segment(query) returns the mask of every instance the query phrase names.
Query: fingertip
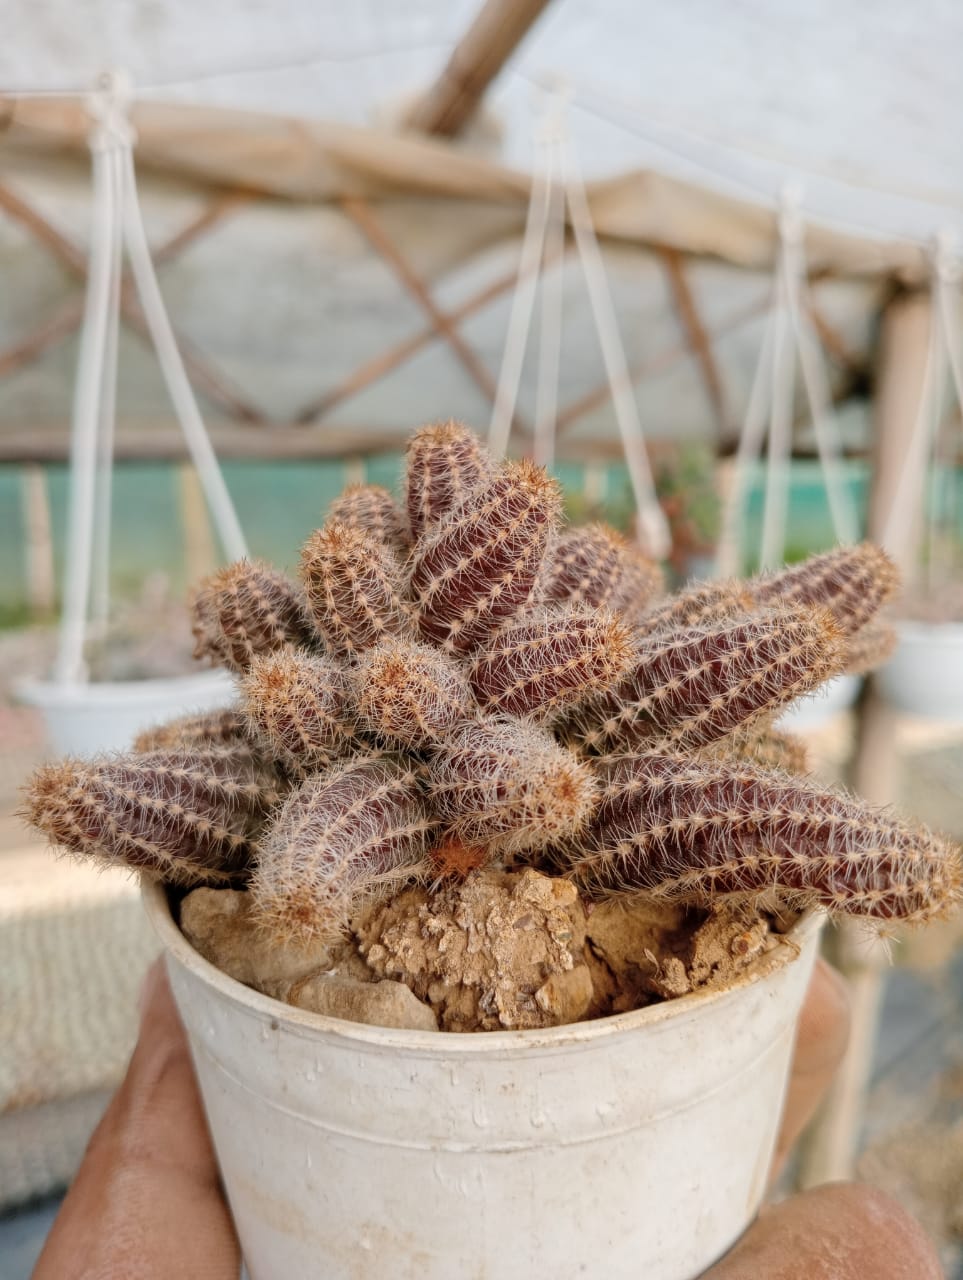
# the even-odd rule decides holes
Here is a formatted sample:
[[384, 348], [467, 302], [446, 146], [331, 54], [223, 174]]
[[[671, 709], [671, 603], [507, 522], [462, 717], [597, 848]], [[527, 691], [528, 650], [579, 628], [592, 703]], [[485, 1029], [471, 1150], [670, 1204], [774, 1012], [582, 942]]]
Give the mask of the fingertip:
[[842, 1060], [849, 1040], [851, 1016], [849, 989], [844, 977], [823, 959], [819, 958], [816, 963], [800, 1016], [797, 1038], [797, 1059], [793, 1071], [833, 1071]]
[[943, 1271], [935, 1249], [920, 1225], [891, 1197], [871, 1186], [841, 1183], [818, 1187], [785, 1201], [764, 1212], [726, 1257], [707, 1273], [706, 1280], [758, 1280], [763, 1276], [792, 1280], [942, 1280]]

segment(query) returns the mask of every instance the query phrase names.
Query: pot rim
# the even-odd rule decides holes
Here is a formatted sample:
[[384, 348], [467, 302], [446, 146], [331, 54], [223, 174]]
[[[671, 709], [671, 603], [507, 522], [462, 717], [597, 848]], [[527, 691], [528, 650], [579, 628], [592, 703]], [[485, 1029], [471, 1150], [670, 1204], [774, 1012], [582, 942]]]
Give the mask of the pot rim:
[[14, 692], [18, 700], [41, 709], [58, 706], [92, 706], [105, 703], [126, 702], [139, 696], [155, 700], [158, 695], [170, 696], [202, 690], [223, 691], [226, 698], [230, 698], [234, 679], [226, 672], [213, 669], [209, 671], [191, 672], [176, 676], [163, 676], [130, 680], [94, 681], [87, 682], [46, 680], [27, 677], [15, 683]]
[[343, 1040], [393, 1048], [469, 1055], [572, 1046], [660, 1023], [672, 1018], [692, 1016], [708, 1004], [728, 999], [745, 987], [759, 983], [800, 956], [803, 948], [821, 930], [826, 918], [824, 911], [811, 910], [803, 914], [785, 936], [785, 941], [726, 989], [697, 992], [626, 1013], [551, 1028], [463, 1033], [378, 1027], [297, 1009], [242, 984], [202, 957], [190, 944], [173, 918], [167, 889], [159, 882], [142, 879], [141, 892], [146, 914], [166, 950], [184, 968], [231, 1003], [273, 1023], [286, 1023], [287, 1029], [304, 1034], [322, 1032]]
[[936, 635], [942, 640], [950, 640], [963, 644], [963, 621], [951, 619], [938, 621], [908, 618], [896, 619], [894, 625], [901, 638], [912, 641], [932, 639]]

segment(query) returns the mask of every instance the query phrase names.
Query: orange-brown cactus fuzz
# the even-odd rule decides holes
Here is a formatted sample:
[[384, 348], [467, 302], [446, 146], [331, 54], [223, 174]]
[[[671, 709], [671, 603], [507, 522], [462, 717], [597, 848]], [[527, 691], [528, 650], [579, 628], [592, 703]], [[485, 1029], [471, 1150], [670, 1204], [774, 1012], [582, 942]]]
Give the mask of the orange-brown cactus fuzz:
[[632, 892], [708, 905], [726, 898], [769, 898], [796, 908], [820, 907], [836, 915], [862, 916], [881, 922], [922, 922], [947, 912], [961, 897], [960, 849], [923, 828], [914, 828], [865, 803], [805, 781], [746, 764], [694, 762], [683, 757], [652, 754], [625, 761], [611, 771], [599, 816], [572, 868], [578, 883], [589, 893]]
[[470, 848], [487, 848], [489, 860], [524, 853], [537, 853], [558, 841], [576, 837], [584, 829], [593, 814], [598, 799], [598, 783], [593, 771], [542, 729], [508, 720], [470, 723], [457, 730], [436, 750], [428, 769], [428, 786], [434, 805], [444, 821], [450, 838]]
[[270, 655], [256, 660], [241, 682], [242, 703], [252, 732], [286, 767], [299, 771], [322, 768], [358, 745], [358, 736], [352, 708], [349, 703], [347, 678], [344, 670], [329, 658], [300, 652]]
[[236, 672], [244, 672], [257, 654], [315, 644], [316, 640], [299, 589], [282, 572], [263, 562], [243, 560], [232, 564], [202, 581], [192, 600], [195, 658], [209, 657], [215, 665], [223, 665]]
[[717, 623], [739, 617], [754, 611], [755, 603], [744, 582], [737, 580], [723, 580], [694, 583], [646, 610], [636, 621], [636, 628], [639, 633], [647, 636], [689, 627], [710, 627]]
[[355, 709], [360, 727], [385, 746], [419, 750], [438, 742], [457, 725], [476, 714], [477, 710], [467, 678], [461, 667], [446, 655], [431, 647], [403, 640], [391, 640], [367, 652], [352, 675]]
[[272, 808], [281, 798], [282, 786], [254, 753], [235, 747], [194, 751], [163, 751], [82, 761], [69, 759], [39, 769], [27, 785], [23, 816], [59, 847], [102, 865], [122, 865], [177, 886], [228, 884], [248, 870], [254, 842]]
[[775, 729], [765, 719], [760, 722], [751, 722], [703, 749], [704, 757], [717, 761], [732, 760], [756, 764], [766, 768], [779, 770], [794, 775], [805, 775], [809, 770], [809, 752], [806, 742], [798, 736]]
[[436, 826], [423, 801], [414, 769], [399, 759], [384, 757], [376, 760], [359, 759], [333, 767], [325, 773], [305, 780], [288, 798], [263, 843], [251, 885], [253, 908], [263, 931], [280, 942], [304, 942], [338, 938], [352, 913], [365, 899], [426, 871], [425, 854]]
[[538, 610], [505, 624], [472, 658], [470, 669], [472, 687], [483, 711], [517, 717], [535, 716], [547, 720], [565, 708], [577, 705], [593, 694], [610, 686], [625, 672], [633, 656], [629, 630], [620, 617], [600, 610], [584, 608], [564, 610]]
[[422, 639], [454, 654], [464, 654], [484, 643], [494, 630], [530, 600], [549, 539], [555, 530], [561, 503], [557, 484], [529, 461], [502, 464], [489, 483], [477, 486], [445, 520], [428, 532], [414, 548], [410, 588]]
[[853, 634], [863, 627], [894, 594], [899, 584], [899, 574], [891, 558], [881, 549], [868, 542], [851, 547], [841, 547], [770, 575], [751, 580], [746, 584], [756, 602], [761, 605], [817, 605], [830, 609], [844, 633]]
[[307, 599], [317, 630], [335, 657], [352, 659], [390, 636], [403, 636], [412, 633], [412, 623], [408, 609], [402, 598], [401, 570], [395, 555], [384, 543], [357, 529], [338, 523], [326, 525], [309, 538], [302, 551], [301, 568]]
[[673, 632], [658, 632], [640, 642], [634, 670], [611, 692], [603, 695], [572, 716], [574, 736], [593, 752], [615, 754], [658, 739], [694, 750], [727, 735], [741, 725], [810, 692], [841, 668], [843, 640], [832, 615], [824, 609], [800, 608], [793, 612], [777, 612]]
[[368, 535], [386, 544], [403, 555], [411, 546], [411, 534], [403, 514], [389, 491], [381, 486], [365, 484], [350, 485], [328, 508], [327, 524], [340, 524]]
[[898, 633], [894, 627], [874, 618], [846, 638], [845, 664], [844, 669], [847, 675], [863, 676], [879, 667], [891, 657], [898, 643]]
[[663, 590], [663, 579], [660, 567], [609, 526], [600, 523], [564, 531], [553, 543], [546, 558], [539, 587], [539, 597], [546, 602], [591, 606], [620, 611], [631, 617], [641, 614]]
[[460, 423], [449, 421], [427, 426], [414, 433], [407, 447], [405, 474], [405, 492], [408, 520], [412, 536], [417, 540], [458, 506], [470, 491], [489, 478], [492, 468], [490, 456], [475, 434]]
[[135, 739], [132, 748], [134, 752], [140, 753], [164, 749], [203, 749], [209, 747], [221, 747], [248, 742], [248, 725], [243, 711], [237, 707], [227, 707], [206, 712], [186, 715], [142, 731]]

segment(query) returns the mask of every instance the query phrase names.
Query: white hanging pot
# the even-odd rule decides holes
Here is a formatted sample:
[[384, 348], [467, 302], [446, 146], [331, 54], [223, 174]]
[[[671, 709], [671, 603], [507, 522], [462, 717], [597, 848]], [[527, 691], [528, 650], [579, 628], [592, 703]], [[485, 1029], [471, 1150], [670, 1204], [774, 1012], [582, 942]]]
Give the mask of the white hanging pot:
[[900, 639], [893, 655], [878, 673], [877, 679], [887, 701], [897, 709], [910, 714], [945, 722], [963, 723], [963, 622], [931, 622], [906, 620], [896, 623]]
[[792, 733], [804, 733], [816, 731], [824, 727], [836, 717], [853, 705], [859, 692], [860, 677], [850, 675], [840, 675], [828, 681], [812, 694], [792, 705], [779, 719], [778, 726], [780, 730]]
[[230, 704], [234, 694], [233, 680], [226, 671], [214, 670], [185, 676], [121, 682], [67, 683], [51, 681], [25, 680], [15, 690], [20, 701], [40, 709], [43, 714], [50, 744], [58, 754], [83, 755], [127, 748], [140, 731], [183, 714], [206, 711]]
[[173, 991], [188, 1034], [217, 1157], [251, 1280], [382, 1280], [448, 1280], [465, 1275], [507, 1280], [586, 1275], [615, 1280], [692, 1280], [730, 1247], [752, 1220], [764, 1195], [800, 1008], [815, 959], [821, 917], [805, 916], [758, 970], [726, 991], [696, 994], [618, 1016], [544, 1030], [464, 1034], [385, 1029], [303, 1012], [268, 998], [234, 981], [199, 956], [176, 927], [164, 889], [150, 884], [144, 891], [146, 910], [165, 947]]

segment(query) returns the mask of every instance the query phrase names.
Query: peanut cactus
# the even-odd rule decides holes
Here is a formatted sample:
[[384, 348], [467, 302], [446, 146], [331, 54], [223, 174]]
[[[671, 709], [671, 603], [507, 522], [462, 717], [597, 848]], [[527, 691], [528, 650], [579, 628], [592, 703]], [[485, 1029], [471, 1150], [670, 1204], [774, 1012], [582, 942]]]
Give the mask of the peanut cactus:
[[487, 862], [499, 856], [541, 852], [550, 845], [577, 836], [588, 824], [597, 800], [598, 782], [592, 770], [542, 729], [516, 722], [495, 720], [462, 725], [437, 750], [428, 768], [428, 789], [451, 837], [468, 847], [487, 849]]
[[163, 750], [140, 755], [84, 761], [68, 759], [39, 769], [27, 787], [25, 816], [53, 842], [103, 865], [121, 864], [176, 885], [228, 883], [249, 869], [255, 839], [271, 810], [281, 798], [282, 784], [270, 774], [255, 753], [234, 747], [193, 751]]
[[401, 570], [396, 558], [386, 545], [369, 534], [343, 524], [328, 524], [309, 538], [302, 552], [301, 566], [308, 602], [318, 631], [334, 655], [347, 658], [354, 657], [389, 636], [410, 634], [411, 614], [402, 599]]
[[841, 668], [843, 651], [838, 625], [826, 609], [800, 609], [793, 613], [772, 612], [755, 617], [739, 617], [707, 626], [656, 632], [641, 645], [631, 674], [575, 717], [583, 745], [600, 754], [617, 753], [645, 742], [697, 749], [810, 691]]
[[422, 639], [461, 656], [484, 643], [496, 628], [530, 601], [547, 545], [557, 522], [561, 499], [556, 485], [542, 470], [527, 462], [504, 464], [489, 481], [470, 491], [456, 508], [415, 545], [410, 585]]
[[378, 485], [359, 484], [350, 486], [329, 506], [327, 520], [328, 524], [339, 524], [367, 535], [401, 553], [407, 552], [411, 542], [411, 535], [403, 514], [398, 507], [389, 491]]
[[356, 726], [352, 708], [349, 704], [346, 672], [331, 659], [303, 652], [266, 654], [255, 659], [241, 683], [242, 703], [248, 719], [249, 733], [272, 751], [280, 762], [297, 772], [312, 768], [322, 768], [346, 753], [356, 739]]
[[553, 480], [529, 462], [495, 464], [467, 428], [450, 422], [418, 431], [409, 448], [401, 508], [382, 490], [366, 485], [347, 491], [302, 550], [302, 588], [261, 562], [239, 562], [204, 582], [194, 598], [197, 653], [229, 667], [239, 680], [240, 706], [149, 730], [128, 755], [45, 767], [28, 787], [26, 815], [55, 842], [80, 855], [132, 867], [176, 885], [232, 883], [250, 876], [255, 910], [266, 933], [284, 941], [334, 937], [361, 902], [411, 881], [469, 875], [477, 866], [553, 860], [587, 896], [631, 892], [707, 905], [730, 896], [891, 922], [923, 920], [947, 910], [960, 898], [960, 854], [947, 841], [805, 779], [805, 749], [771, 727], [780, 709], [844, 669], [865, 669], [887, 651], [888, 635], [875, 616], [894, 588], [895, 571], [883, 553], [869, 546], [844, 549], [755, 581], [696, 584], [660, 601], [657, 569], [604, 526], [558, 533], [559, 495]]
[[407, 513], [411, 535], [417, 540], [458, 506], [466, 496], [491, 474], [492, 466], [490, 457], [475, 435], [463, 425], [453, 421], [427, 426], [414, 433], [407, 448], [405, 484]]
[[193, 629], [195, 640], [194, 658], [210, 658], [215, 665], [225, 666], [235, 672], [245, 672], [256, 653], [313, 645], [316, 641], [299, 590], [279, 571], [263, 562], [241, 560], [204, 580], [195, 593], [193, 600]]
[[628, 667], [632, 656], [630, 631], [619, 618], [595, 608], [563, 611], [539, 611], [505, 624], [473, 657], [470, 668], [471, 684], [484, 711], [518, 717], [534, 715], [548, 719], [564, 708], [582, 703], [594, 692], [608, 689]]
[[421, 796], [416, 771], [403, 761], [389, 758], [367, 759], [362, 756], [307, 779], [287, 799], [266, 839], [252, 881], [252, 893], [260, 917], [273, 936], [295, 942], [337, 938], [358, 902], [392, 885], [405, 882], [421, 870], [434, 822]]
[[367, 653], [353, 674], [354, 702], [359, 726], [377, 740], [391, 746], [418, 750], [438, 743], [459, 724], [474, 715], [475, 705], [468, 679], [461, 667], [435, 648], [402, 640], [385, 642]]
[[135, 738], [132, 749], [138, 753], [167, 749], [200, 749], [248, 742], [248, 722], [241, 708], [229, 707], [198, 714], [190, 714], [143, 731]]
[[548, 602], [593, 606], [623, 612], [632, 617], [643, 614], [650, 602], [662, 592], [663, 578], [659, 566], [626, 541], [618, 532], [601, 523], [564, 531], [555, 541], [546, 557], [539, 593], [541, 599]]
[[926, 921], [959, 899], [963, 882], [959, 850], [935, 836], [913, 829], [869, 805], [802, 780], [756, 766], [722, 761], [702, 762], [664, 753], [639, 754], [610, 766], [603, 803], [583, 852], [572, 859], [576, 880], [591, 891], [638, 892], [708, 904], [725, 897], [753, 898], [768, 894], [799, 909], [817, 906], [832, 912], [857, 914], [882, 921]]

